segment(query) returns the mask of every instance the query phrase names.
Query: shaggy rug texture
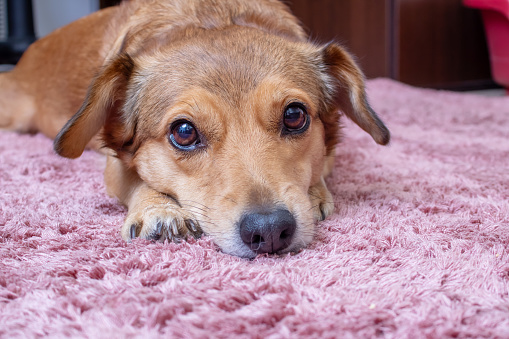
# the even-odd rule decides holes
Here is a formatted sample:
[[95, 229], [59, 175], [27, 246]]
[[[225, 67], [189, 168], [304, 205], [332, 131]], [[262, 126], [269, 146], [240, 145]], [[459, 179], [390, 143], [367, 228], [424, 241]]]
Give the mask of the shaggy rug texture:
[[343, 143], [338, 146], [335, 170], [329, 184], [335, 200], [336, 213], [319, 224], [315, 241], [301, 252], [282, 256], [260, 256], [253, 260], [245, 260], [220, 253], [209, 238], [180, 243], [153, 243], [138, 239], [129, 244], [121, 240], [118, 231], [127, 210], [106, 195], [102, 177], [104, 158], [93, 152], [87, 152], [77, 160], [62, 159], [53, 153], [50, 140], [41, 135], [20, 135], [8, 132], [0, 132], [0, 336], [5, 338], [46, 336], [59, 337], [115, 338], [119, 337], [234, 338], [354, 338], [385, 337], [390, 338], [509, 337], [509, 97], [492, 98], [414, 88], [384, 79], [369, 81], [368, 92], [373, 106], [385, 120], [393, 135], [391, 147], [378, 146], [354, 124], [345, 122]]

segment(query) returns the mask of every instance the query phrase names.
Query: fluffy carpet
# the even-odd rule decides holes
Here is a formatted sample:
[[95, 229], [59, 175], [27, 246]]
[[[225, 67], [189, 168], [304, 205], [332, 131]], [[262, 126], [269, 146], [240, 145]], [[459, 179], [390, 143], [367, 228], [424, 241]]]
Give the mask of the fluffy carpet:
[[209, 238], [177, 244], [136, 240], [128, 244], [120, 239], [118, 232], [126, 210], [106, 195], [102, 179], [104, 160], [97, 153], [87, 152], [78, 160], [59, 159], [51, 150], [51, 141], [40, 135], [0, 134], [0, 336], [7, 338], [40, 336], [105, 338], [118, 337], [278, 338], [395, 337], [431, 338], [462, 337], [509, 337], [509, 97], [493, 98], [412, 88], [389, 80], [379, 79], [368, 82], [368, 91], [373, 106], [386, 121], [393, 134], [392, 145], [386, 148], [378, 146], [355, 125], [346, 122], [333, 176], [329, 181], [337, 212], [318, 226], [316, 239], [307, 249], [283, 257], [261, 256], [251, 261], [220, 253]]

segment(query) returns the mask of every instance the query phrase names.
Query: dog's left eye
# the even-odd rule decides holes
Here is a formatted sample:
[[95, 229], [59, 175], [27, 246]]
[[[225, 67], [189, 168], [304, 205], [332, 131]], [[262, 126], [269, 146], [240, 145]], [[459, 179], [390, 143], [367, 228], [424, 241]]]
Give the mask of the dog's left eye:
[[286, 134], [290, 134], [301, 133], [305, 131], [309, 125], [309, 117], [306, 110], [305, 106], [299, 103], [292, 103], [286, 107], [283, 118], [283, 122]]
[[200, 139], [197, 130], [191, 122], [185, 120], [181, 120], [172, 124], [169, 130], [168, 137], [169, 141], [177, 148], [181, 150], [192, 150], [196, 148], [196, 146], [200, 144]]

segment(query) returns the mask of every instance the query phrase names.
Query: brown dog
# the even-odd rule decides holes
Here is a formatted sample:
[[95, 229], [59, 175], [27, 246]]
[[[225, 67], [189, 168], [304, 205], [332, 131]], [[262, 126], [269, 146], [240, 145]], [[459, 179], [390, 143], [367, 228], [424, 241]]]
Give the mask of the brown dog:
[[329, 170], [338, 136], [340, 111], [372, 136], [377, 143], [385, 145], [389, 142], [389, 132], [367, 103], [362, 74], [348, 53], [336, 44], [320, 46], [309, 43], [304, 32], [285, 5], [275, 0], [133, 0], [120, 6], [100, 11], [60, 29], [33, 44], [12, 72], [0, 75], [0, 128], [21, 131], [39, 131], [54, 139], [56, 153], [69, 158], [79, 157], [87, 146], [103, 150], [108, 156], [105, 180], [109, 193], [128, 206], [128, 214], [121, 230], [122, 238], [175, 239], [203, 232], [212, 237], [223, 251], [237, 256], [252, 257], [259, 253], [278, 253], [297, 250], [312, 241], [315, 222], [331, 214], [334, 206], [324, 180]]

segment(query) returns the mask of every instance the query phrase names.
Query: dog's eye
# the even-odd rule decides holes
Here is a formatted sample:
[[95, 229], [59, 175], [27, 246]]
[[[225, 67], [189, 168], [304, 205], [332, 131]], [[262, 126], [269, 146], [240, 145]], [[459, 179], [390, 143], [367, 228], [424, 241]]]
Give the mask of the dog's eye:
[[307, 112], [305, 108], [302, 104], [298, 103], [292, 103], [286, 107], [284, 114], [283, 121], [285, 129], [287, 133], [299, 133], [305, 131], [309, 125], [309, 118]]
[[199, 136], [197, 131], [193, 124], [188, 121], [184, 120], [180, 120], [172, 124], [169, 131], [168, 138], [173, 145], [179, 149], [184, 150], [191, 150], [201, 143], [200, 142]]

